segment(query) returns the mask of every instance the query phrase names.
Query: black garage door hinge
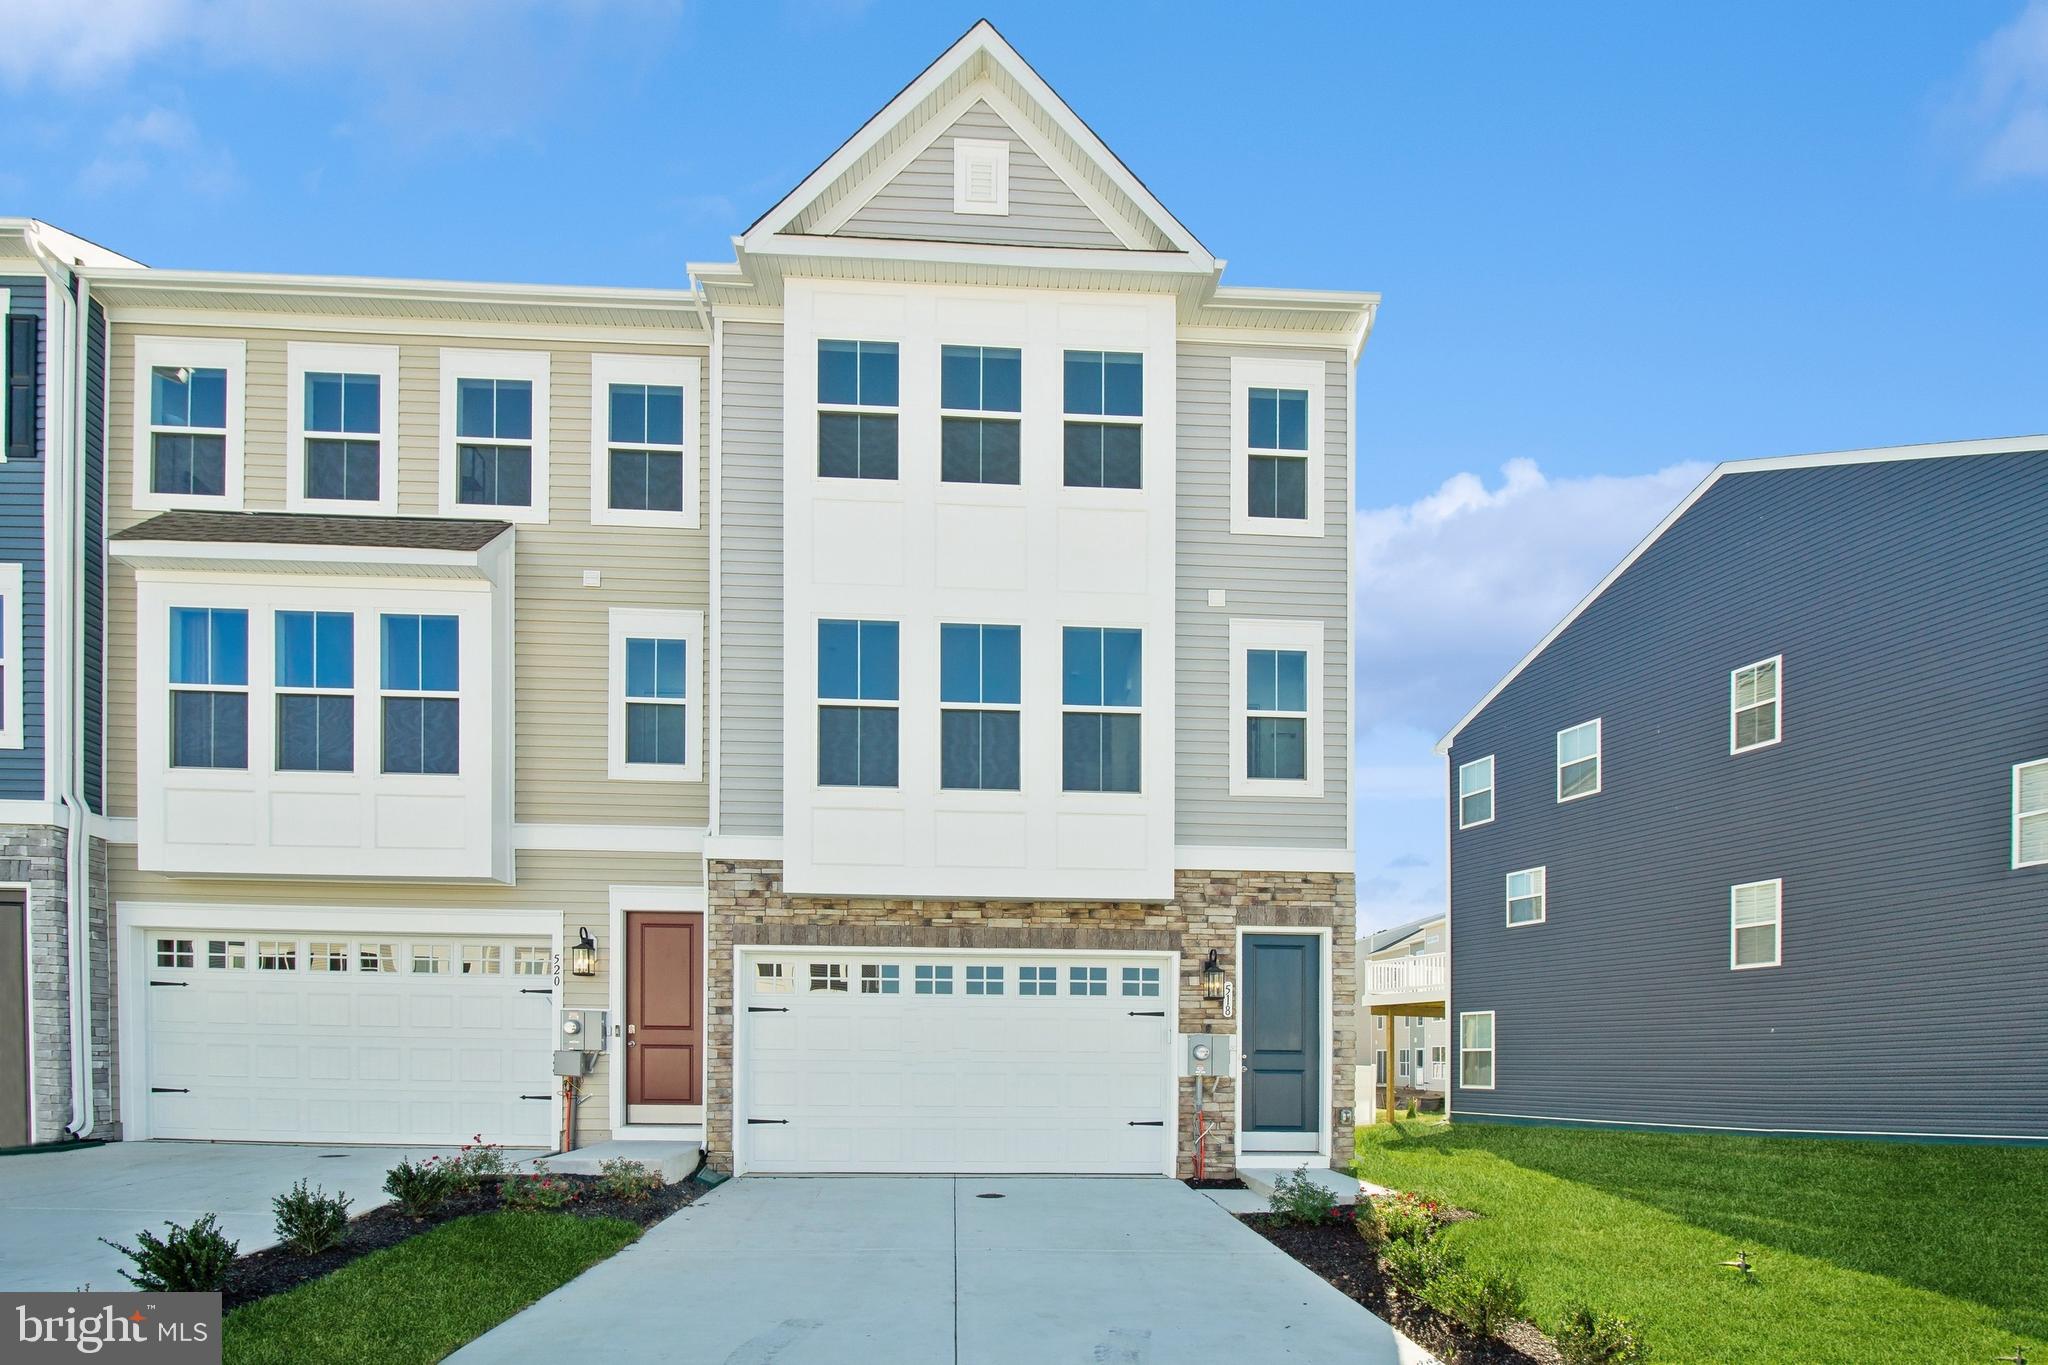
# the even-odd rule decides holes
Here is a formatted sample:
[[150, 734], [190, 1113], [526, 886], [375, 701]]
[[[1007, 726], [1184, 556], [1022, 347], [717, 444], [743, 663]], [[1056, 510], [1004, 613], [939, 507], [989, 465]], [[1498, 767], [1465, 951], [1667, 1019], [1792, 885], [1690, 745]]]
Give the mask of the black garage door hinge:
[[749, 1006], [747, 1011], [751, 1013], [758, 1012], [789, 1012], [788, 1007], [776, 1007]]
[[1127, 1126], [1148, 1126], [1163, 1127], [1163, 1120], [1151, 1120], [1149, 1121], [1129, 1121]]
[[786, 1125], [791, 1121], [782, 1119], [772, 1119], [750, 1118], [746, 1121], [750, 1125]]
[[522, 988], [520, 993], [525, 994], [539, 994], [552, 995], [553, 991], [552, 988]]
[[148, 984], [151, 986], [167, 986], [184, 987], [188, 985], [188, 982], [181, 980], [157, 980], [151, 979]]
[[173, 1088], [169, 1087], [151, 1086], [151, 1093], [174, 1093], [187, 1094], [191, 1092], [186, 1088]]
[[1165, 1010], [1151, 1010], [1147, 1011], [1133, 1010], [1126, 1013], [1132, 1017], [1165, 1017]]
[[523, 1100], [551, 1100], [554, 1096], [550, 1093], [542, 1094], [523, 1094], [518, 1097]]

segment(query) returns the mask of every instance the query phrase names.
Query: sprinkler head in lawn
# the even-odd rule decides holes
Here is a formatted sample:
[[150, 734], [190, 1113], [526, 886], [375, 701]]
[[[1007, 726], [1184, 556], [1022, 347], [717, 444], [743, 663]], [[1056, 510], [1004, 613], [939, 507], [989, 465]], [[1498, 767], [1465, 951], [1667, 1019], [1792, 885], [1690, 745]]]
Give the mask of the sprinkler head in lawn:
[[1722, 1267], [1734, 1269], [1740, 1272], [1746, 1280], [1754, 1274], [1754, 1267], [1747, 1256], [1746, 1251], [1738, 1250], [1736, 1257], [1719, 1263]]

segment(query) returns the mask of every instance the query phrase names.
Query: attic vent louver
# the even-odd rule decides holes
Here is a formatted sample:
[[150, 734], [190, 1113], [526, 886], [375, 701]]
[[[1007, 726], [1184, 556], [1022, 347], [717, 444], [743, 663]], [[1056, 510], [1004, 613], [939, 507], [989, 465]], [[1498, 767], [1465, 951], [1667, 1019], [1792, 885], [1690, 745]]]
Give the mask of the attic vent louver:
[[1009, 143], [1002, 141], [954, 139], [954, 211], [958, 213], [993, 215], [1008, 215]]

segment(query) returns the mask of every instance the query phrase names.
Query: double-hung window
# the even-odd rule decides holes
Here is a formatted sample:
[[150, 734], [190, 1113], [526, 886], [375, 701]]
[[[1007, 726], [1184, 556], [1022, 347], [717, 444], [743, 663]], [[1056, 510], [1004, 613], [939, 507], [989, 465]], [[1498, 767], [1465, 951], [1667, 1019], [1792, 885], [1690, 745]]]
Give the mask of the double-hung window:
[[21, 656], [22, 648], [22, 565], [17, 562], [0, 562], [0, 749], [18, 749], [24, 746], [25, 736], [21, 718], [22, 698]]
[[1318, 536], [1324, 532], [1324, 441], [1325, 365], [1320, 361], [1240, 357], [1231, 360], [1232, 532], [1242, 534]]
[[826, 478], [895, 480], [898, 476], [899, 346], [893, 342], [824, 339], [818, 342], [818, 476]]
[[1064, 484], [1069, 487], [1136, 489], [1142, 487], [1143, 356], [1137, 353], [1068, 350], [1064, 355]]
[[297, 471], [288, 490], [288, 507], [390, 513], [396, 510], [397, 347], [292, 342], [288, 347], [288, 438]]
[[886, 621], [820, 620], [818, 628], [818, 781], [821, 786], [862, 787], [894, 787], [898, 784], [899, 624]]
[[941, 480], [945, 482], [1014, 485], [1020, 484], [1021, 351], [1010, 348], [945, 345], [941, 350]]
[[1773, 879], [1731, 887], [1731, 969], [1738, 970], [1779, 966], [1782, 959], [1782, 879]]
[[[701, 365], [696, 357], [598, 355], [592, 357], [592, 519], [594, 523], [692, 528], [698, 525], [698, 390]], [[537, 492], [538, 505], [544, 506], [545, 488]]]
[[1488, 823], [1494, 818], [1494, 778], [1495, 756], [1489, 755], [1458, 766], [1457, 823], [1460, 829], [1470, 828]]
[[398, 774], [454, 774], [459, 772], [459, 622], [457, 616], [389, 614], [382, 616], [382, 772]]
[[1601, 720], [1595, 719], [1557, 732], [1556, 740], [1557, 782], [1557, 801], [1564, 802], [1595, 794], [1601, 790]]
[[276, 768], [280, 771], [351, 772], [354, 767], [354, 617], [348, 612], [278, 611], [274, 618], [276, 709]]
[[691, 725], [692, 671], [698, 667], [703, 615], [697, 612], [614, 608], [610, 615], [611, 702], [610, 729], [610, 777], [626, 780], [697, 780], [703, 771]]
[[1015, 791], [1020, 789], [1021, 629], [1014, 625], [942, 624], [940, 628], [941, 786], [946, 789]]
[[446, 349], [441, 352], [441, 511], [452, 516], [473, 512], [523, 521], [545, 521], [548, 504], [548, 440], [550, 357], [546, 351], [479, 351]]
[[248, 737], [248, 612], [238, 609], [172, 607], [170, 615], [170, 648], [171, 766], [182, 768], [247, 769]]
[[150, 489], [157, 494], [185, 497], [221, 497], [227, 492], [227, 371], [222, 367], [152, 366], [148, 393]]
[[33, 314], [8, 312], [9, 292], [0, 289], [0, 315], [4, 315], [4, 369], [4, 392], [0, 392], [0, 414], [4, 414], [4, 448], [0, 452], [0, 461], [32, 460], [37, 454], [36, 432], [41, 319]]
[[135, 338], [133, 448], [135, 453], [132, 498], [137, 509], [207, 508], [233, 510], [242, 505], [242, 379], [246, 349], [243, 341], [147, 336]]
[[1256, 781], [1302, 781], [1307, 777], [1308, 685], [1308, 655], [1306, 651], [1256, 648], [1246, 651], [1247, 691], [1247, 778]]
[[2017, 868], [2048, 864], [2048, 758], [2015, 765], [2012, 774], [2012, 867]]
[[1738, 754], [1777, 743], [1781, 735], [1781, 689], [1782, 655], [1732, 671], [1731, 676], [1731, 753]]
[[1495, 1011], [1460, 1013], [1459, 1020], [1460, 1086], [1467, 1089], [1490, 1090], [1495, 1088]]
[[1248, 515], [1253, 518], [1306, 521], [1308, 513], [1308, 418], [1309, 396], [1307, 389], [1251, 387], [1247, 394], [1246, 470]]
[[1068, 626], [1063, 632], [1063, 789], [1070, 792], [1138, 792], [1141, 784], [1142, 633], [1136, 629]]
[[1547, 868], [1539, 867], [1508, 873], [1506, 877], [1506, 923], [1509, 928], [1544, 923], [1547, 917]]

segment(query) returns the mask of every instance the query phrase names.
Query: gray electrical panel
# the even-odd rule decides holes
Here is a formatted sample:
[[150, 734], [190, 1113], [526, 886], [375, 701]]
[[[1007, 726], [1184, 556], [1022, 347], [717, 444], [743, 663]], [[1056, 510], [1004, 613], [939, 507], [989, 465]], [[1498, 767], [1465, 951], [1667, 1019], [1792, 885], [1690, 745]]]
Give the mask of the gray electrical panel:
[[1210, 1077], [1234, 1075], [1234, 1034], [1181, 1034], [1180, 1075]]

